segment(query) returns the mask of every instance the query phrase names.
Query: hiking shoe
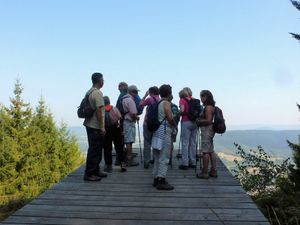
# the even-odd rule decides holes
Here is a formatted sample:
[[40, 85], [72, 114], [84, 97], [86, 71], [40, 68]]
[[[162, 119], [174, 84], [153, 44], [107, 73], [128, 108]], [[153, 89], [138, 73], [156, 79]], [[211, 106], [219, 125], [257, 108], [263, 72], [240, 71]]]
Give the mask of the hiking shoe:
[[158, 183], [158, 177], [157, 177], [155, 178], [154, 178], [152, 186], [155, 187], [157, 187]]
[[101, 177], [94, 175], [84, 175], [84, 178], [82, 178], [86, 181], [100, 181], [101, 179]]
[[99, 171], [96, 176], [103, 178], [106, 178], [107, 177], [107, 173], [100, 171]]
[[200, 172], [202, 173], [197, 173], [196, 176], [197, 178], [202, 179], [208, 179], [209, 178], [209, 174], [207, 173], [206, 173]]
[[127, 171], [126, 167], [126, 163], [124, 162], [122, 162], [120, 166], [121, 166], [121, 172], [126, 172]]
[[172, 185], [168, 184], [168, 183], [165, 178], [158, 178], [158, 182], [156, 187], [158, 191], [159, 190], [173, 190], [174, 188]]
[[217, 171], [216, 170], [212, 170], [209, 172], [209, 176], [212, 177], [217, 178], [218, 176]]
[[108, 166], [103, 170], [108, 173], [112, 173], [113, 170], [111, 165], [109, 166]]
[[178, 168], [182, 170], [188, 170], [189, 167], [185, 165], [179, 165], [179, 167]]

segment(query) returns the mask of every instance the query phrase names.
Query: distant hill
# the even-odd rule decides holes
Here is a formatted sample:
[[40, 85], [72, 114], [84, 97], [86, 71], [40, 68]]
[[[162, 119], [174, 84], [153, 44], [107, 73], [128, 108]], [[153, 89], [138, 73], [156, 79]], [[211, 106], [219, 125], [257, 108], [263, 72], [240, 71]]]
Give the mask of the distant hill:
[[[292, 151], [288, 146], [286, 140], [290, 140], [291, 142], [298, 143], [299, 138], [300, 130], [230, 130], [222, 135], [216, 134], [214, 141], [215, 141], [215, 149], [219, 156], [225, 162], [228, 167], [232, 167], [232, 162], [236, 155], [236, 150], [234, 146], [234, 142], [239, 144], [246, 149], [257, 149], [257, 146], [262, 146], [264, 150], [276, 160], [281, 160], [292, 156]], [[87, 141], [86, 132], [84, 127], [70, 127], [70, 132], [74, 134], [77, 138], [81, 149], [84, 153], [87, 149]], [[175, 151], [177, 152], [179, 140], [179, 136], [175, 145]], [[138, 147], [138, 139], [136, 139], [135, 147]], [[141, 138], [143, 136], [141, 133]], [[140, 141], [143, 143], [143, 140]]]

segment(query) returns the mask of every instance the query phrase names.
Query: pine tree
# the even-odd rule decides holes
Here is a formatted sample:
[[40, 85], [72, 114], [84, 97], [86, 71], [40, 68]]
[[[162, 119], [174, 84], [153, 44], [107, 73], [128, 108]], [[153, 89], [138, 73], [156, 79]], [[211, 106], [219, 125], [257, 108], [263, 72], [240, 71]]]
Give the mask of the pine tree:
[[45, 101], [41, 98], [38, 105], [34, 111], [31, 108], [29, 103], [25, 103], [21, 97], [23, 89], [19, 80], [16, 81], [14, 93], [14, 97], [10, 99], [11, 103], [10, 107], [0, 106], [0, 197], [0, 205], [15, 200], [22, 202], [33, 198], [68, 174], [76, 168], [83, 162], [83, 158], [76, 140], [73, 136], [68, 133], [66, 125], [61, 127], [57, 127], [52, 114], [46, 106]]
[[29, 130], [32, 118], [32, 110], [29, 103], [24, 102], [21, 96], [23, 89], [19, 80], [16, 81], [14, 92], [14, 98], [10, 99], [11, 103], [10, 107], [2, 109], [1, 118], [3, 121], [2, 128], [4, 133], [2, 143], [3, 152], [1, 150], [1, 163], [0, 161], [2, 176], [0, 178], [4, 185], [2, 189], [8, 200], [20, 197], [28, 187], [27, 182], [27, 174], [31, 172], [30, 166], [30, 162], [29, 160], [31, 155], [30, 148], [31, 144], [30, 139]]
[[[289, 168], [289, 179], [292, 185], [295, 192], [300, 192], [300, 134], [298, 144], [295, 144], [289, 141], [287, 141], [289, 145], [289, 146], [293, 151], [293, 157], [294, 165], [291, 165]], [[300, 105], [298, 104], [297, 105], [300, 112]]]
[[[294, 7], [300, 11], [300, 2], [295, 0], [290, 0]], [[293, 36], [292, 37], [300, 41], [300, 35], [295, 33], [289, 33]]]

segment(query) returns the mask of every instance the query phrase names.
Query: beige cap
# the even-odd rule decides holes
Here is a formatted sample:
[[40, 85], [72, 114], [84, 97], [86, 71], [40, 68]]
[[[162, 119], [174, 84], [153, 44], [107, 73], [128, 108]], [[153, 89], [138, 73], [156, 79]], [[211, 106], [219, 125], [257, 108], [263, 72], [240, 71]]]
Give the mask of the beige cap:
[[128, 88], [128, 92], [135, 91], [140, 91], [137, 87], [136, 85], [130, 85]]

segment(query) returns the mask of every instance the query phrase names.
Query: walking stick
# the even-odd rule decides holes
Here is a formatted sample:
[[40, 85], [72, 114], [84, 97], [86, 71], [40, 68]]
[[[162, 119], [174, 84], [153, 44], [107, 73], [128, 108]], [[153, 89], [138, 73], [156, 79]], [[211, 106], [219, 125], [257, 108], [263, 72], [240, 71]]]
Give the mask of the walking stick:
[[201, 132], [200, 134], [201, 130], [199, 127], [198, 131], [198, 135], [199, 147], [199, 157], [200, 171], [202, 171], [202, 156], [201, 141]]
[[179, 148], [181, 148], [182, 134], [182, 128], [181, 126], [180, 134], [180, 138], [179, 142], [178, 149], [176, 157], [178, 161], [180, 158], [182, 158], [182, 154], [180, 153], [181, 149]]
[[[195, 157], [196, 161], [195, 170], [195, 174], [197, 171], [197, 161], [201, 159], [199, 159], [198, 150], [199, 136], [199, 128], [197, 128], [196, 144], [196, 150], [195, 155], [196, 153]], [[201, 165], [201, 162], [200, 163]]]
[[141, 143], [140, 131], [139, 124], [139, 120], [137, 120], [138, 130], [139, 145], [140, 149], [140, 158], [142, 164], [143, 162], [142, 150]]

